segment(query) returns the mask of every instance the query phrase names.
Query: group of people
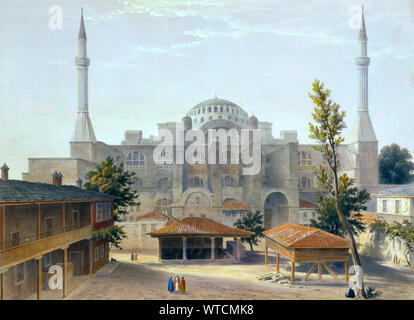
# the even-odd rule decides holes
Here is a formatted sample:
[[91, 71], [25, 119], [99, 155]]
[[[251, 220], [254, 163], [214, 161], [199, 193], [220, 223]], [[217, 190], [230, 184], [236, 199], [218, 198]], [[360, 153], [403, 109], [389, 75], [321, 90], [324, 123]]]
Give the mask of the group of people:
[[182, 279], [180, 280], [179, 276], [176, 275], [173, 280], [172, 276], [169, 277], [168, 286], [168, 291], [171, 293], [177, 293], [184, 294], [186, 290], [186, 285], [184, 277], [180, 278]]
[[131, 252], [131, 261], [137, 261], [138, 260], [138, 256], [137, 252]]

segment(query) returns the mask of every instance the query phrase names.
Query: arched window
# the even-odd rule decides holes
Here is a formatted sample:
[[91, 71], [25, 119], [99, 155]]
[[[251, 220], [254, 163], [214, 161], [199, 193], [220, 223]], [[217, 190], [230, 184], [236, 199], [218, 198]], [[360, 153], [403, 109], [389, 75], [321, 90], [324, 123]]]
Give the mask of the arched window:
[[195, 176], [190, 179], [190, 186], [193, 187], [202, 187], [204, 186], [204, 182], [202, 178], [198, 176]]
[[[338, 167], [342, 166], [341, 165], [341, 163], [340, 158], [341, 158], [339, 154], [336, 154], [337, 166]], [[327, 160], [325, 159], [327, 158], [323, 158], [323, 164], [324, 166], [328, 166], [329, 165]]]
[[161, 198], [156, 202], [155, 207], [155, 211], [159, 213], [167, 215], [171, 215], [171, 211], [172, 212], [170, 207], [171, 201], [169, 198]]
[[236, 187], [236, 182], [234, 178], [228, 175], [223, 177], [222, 178], [222, 185], [226, 187]]
[[311, 186], [311, 182], [309, 178], [307, 177], [301, 177], [301, 185], [299, 185], [303, 188], [310, 188]]
[[167, 189], [171, 187], [172, 185], [171, 179], [167, 177], [163, 177], [159, 179], [157, 185], [159, 189]]
[[141, 187], [143, 187], [143, 182], [141, 178], [137, 177], [133, 177], [133, 186], [136, 190], [137, 189]]
[[128, 154], [126, 160], [126, 166], [130, 168], [138, 169], [145, 168], [145, 158], [143, 153], [136, 151], [135, 151]]

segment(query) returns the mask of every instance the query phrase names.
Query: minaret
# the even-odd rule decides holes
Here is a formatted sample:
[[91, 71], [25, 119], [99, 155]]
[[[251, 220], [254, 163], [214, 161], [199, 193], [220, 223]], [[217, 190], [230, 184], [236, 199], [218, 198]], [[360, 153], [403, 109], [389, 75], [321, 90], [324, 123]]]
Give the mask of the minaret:
[[82, 7], [80, 26], [78, 37], [78, 55], [75, 59], [75, 63], [78, 71], [78, 109], [77, 118], [71, 141], [72, 142], [97, 142], [89, 115], [88, 106], [88, 67], [90, 63], [90, 59], [87, 56], [87, 41], [83, 16], [83, 9]]
[[356, 185], [374, 185], [378, 184], [378, 141], [369, 115], [368, 100], [368, 67], [370, 63], [370, 59], [367, 55], [367, 44], [368, 40], [366, 30], [364, 15], [364, 9], [362, 6], [361, 25], [358, 38], [360, 50], [359, 55], [355, 58], [355, 62], [358, 72], [358, 100], [357, 111], [353, 127], [348, 144], [354, 148], [358, 158], [356, 166], [360, 173], [355, 175]]

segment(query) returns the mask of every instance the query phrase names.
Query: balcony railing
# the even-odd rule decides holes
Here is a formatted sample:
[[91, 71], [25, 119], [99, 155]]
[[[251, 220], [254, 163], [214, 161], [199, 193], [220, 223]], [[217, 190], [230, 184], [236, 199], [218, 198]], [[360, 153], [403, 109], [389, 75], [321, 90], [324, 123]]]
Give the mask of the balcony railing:
[[14, 265], [36, 258], [45, 254], [85, 239], [90, 239], [92, 236], [92, 224], [79, 229], [54, 235], [50, 237], [45, 238], [6, 249], [0, 253], [0, 269], [6, 269]]

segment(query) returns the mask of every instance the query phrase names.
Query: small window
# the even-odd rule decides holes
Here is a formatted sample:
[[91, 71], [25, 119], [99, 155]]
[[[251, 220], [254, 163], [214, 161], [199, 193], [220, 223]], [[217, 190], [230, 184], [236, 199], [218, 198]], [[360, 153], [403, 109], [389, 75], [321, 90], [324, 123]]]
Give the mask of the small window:
[[207, 107], [209, 108], [207, 109], [210, 114], [211, 111], [211, 107]]
[[171, 180], [171, 179], [167, 177], [163, 177], [159, 179], [157, 184], [159, 189], [166, 189], [171, 188], [172, 185]]
[[103, 220], [103, 209], [104, 211], [103, 206], [105, 204], [101, 203], [97, 203], [96, 208], [96, 222], [99, 222]]
[[107, 220], [111, 219], [111, 210], [112, 206], [110, 202], [106, 202], [108, 203], [105, 203], [105, 220]]
[[383, 212], [386, 213], [387, 211], [387, 200], [383, 200], [382, 202], [383, 206]]
[[157, 224], [151, 224], [151, 232], [153, 232], [157, 230]]
[[25, 280], [25, 263], [21, 263], [16, 266], [16, 285], [18, 285], [24, 282]]
[[46, 253], [48, 254], [44, 255], [43, 260], [43, 264], [46, 268], [47, 267], [51, 265], [51, 253]]
[[141, 229], [142, 227], [142, 235], [145, 236], [147, 232], [147, 225], [146, 224], [142, 224]]
[[99, 247], [95, 247], [95, 261], [99, 260]]
[[143, 182], [141, 178], [137, 177], [133, 177], [133, 187], [136, 189], [143, 187]]
[[204, 115], [205, 111], [205, 107], [202, 108], [202, 112]]
[[395, 203], [395, 213], [400, 213], [400, 200], [396, 200]]
[[214, 107], [214, 112], [217, 112], [217, 107]]
[[13, 232], [11, 235], [11, 245], [12, 247], [17, 246], [21, 243], [20, 242], [19, 232]]

